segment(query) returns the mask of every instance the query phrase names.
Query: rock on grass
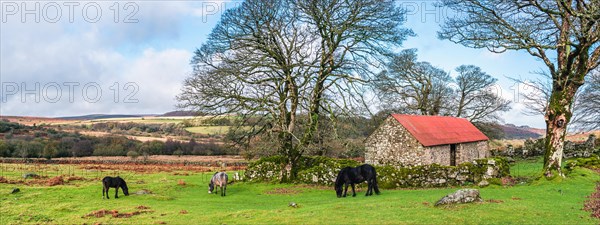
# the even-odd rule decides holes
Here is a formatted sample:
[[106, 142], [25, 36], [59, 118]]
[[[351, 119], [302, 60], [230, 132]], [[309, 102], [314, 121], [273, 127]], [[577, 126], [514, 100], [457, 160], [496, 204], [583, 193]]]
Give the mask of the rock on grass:
[[480, 194], [479, 190], [475, 189], [460, 189], [455, 192], [444, 197], [443, 198], [436, 202], [435, 206], [450, 204], [458, 204], [474, 202], [479, 202], [483, 201], [480, 196]]

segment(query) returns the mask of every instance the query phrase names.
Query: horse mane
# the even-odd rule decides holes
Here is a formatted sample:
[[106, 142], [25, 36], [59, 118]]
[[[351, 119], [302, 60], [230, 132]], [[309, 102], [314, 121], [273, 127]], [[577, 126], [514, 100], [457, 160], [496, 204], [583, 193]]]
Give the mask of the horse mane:
[[120, 180], [121, 182], [121, 187], [128, 188], [125, 180], [118, 176], [116, 178]]

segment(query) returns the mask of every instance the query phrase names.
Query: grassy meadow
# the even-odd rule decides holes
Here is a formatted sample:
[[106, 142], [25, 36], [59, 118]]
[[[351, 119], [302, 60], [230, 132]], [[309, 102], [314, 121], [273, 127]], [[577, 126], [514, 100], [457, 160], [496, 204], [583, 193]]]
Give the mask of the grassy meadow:
[[230, 126], [198, 126], [194, 127], [188, 127], [184, 129], [188, 131], [194, 133], [210, 135], [222, 135], [226, 134], [229, 130]]
[[[517, 183], [513, 186], [491, 186], [479, 189], [485, 202], [443, 207], [434, 207], [435, 201], [459, 188], [413, 189], [383, 190], [380, 196], [365, 197], [363, 188], [356, 197], [337, 198], [332, 187], [289, 184], [251, 183], [237, 182], [229, 185], [226, 197], [207, 193], [207, 184], [212, 173], [190, 173], [185, 171], [147, 172], [85, 170], [76, 165], [48, 165], [38, 166], [18, 164], [1, 164], [0, 176], [10, 180], [23, 180], [22, 174], [32, 171], [50, 178], [60, 174], [72, 174], [85, 179], [69, 181], [62, 185], [48, 187], [43, 184], [32, 185], [0, 183], [0, 224], [184, 224], [194, 223], [203, 224], [415, 224], [598, 224], [598, 220], [591, 218], [590, 213], [582, 210], [586, 196], [590, 195], [600, 178], [596, 173], [586, 169], [575, 170], [568, 178], [557, 181], [538, 180], [526, 183]], [[110, 190], [111, 199], [102, 199], [100, 177], [117, 174], [127, 180], [131, 195], [114, 199], [114, 189]], [[531, 180], [539, 171], [541, 164], [539, 160], [522, 162], [513, 166], [512, 170], [519, 169], [520, 177]], [[118, 211], [114, 218], [110, 213], [102, 216], [99, 210]], [[149, 190], [152, 194], [135, 194], [141, 190]], [[19, 193], [9, 194], [14, 187], [21, 189]], [[291, 201], [297, 203], [298, 208], [288, 206]]]

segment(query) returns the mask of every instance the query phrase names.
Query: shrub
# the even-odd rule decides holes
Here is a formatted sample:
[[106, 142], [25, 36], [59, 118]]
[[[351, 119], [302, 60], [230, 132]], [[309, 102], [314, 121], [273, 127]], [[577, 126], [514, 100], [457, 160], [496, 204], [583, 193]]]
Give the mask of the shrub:
[[182, 154], [183, 156], [183, 151], [181, 150], [177, 150], [173, 152], [173, 155], [177, 155], [179, 158]]
[[2, 140], [0, 140], [0, 157], [6, 157], [10, 156], [10, 152], [9, 145], [7, 143]]
[[127, 151], [127, 156], [133, 158], [131, 159], [136, 159], [139, 155], [139, 153], [135, 151], [129, 151], [128, 153]]
[[93, 155], [98, 156], [121, 156], [125, 155], [125, 150], [123, 146], [119, 144], [103, 145], [105, 144], [97, 144], [95, 149], [94, 150]]
[[600, 156], [596, 155], [592, 155], [592, 156], [585, 158], [580, 158], [570, 159], [565, 162], [565, 167], [568, 172], [570, 172], [574, 169], [578, 167], [582, 167], [592, 169], [596, 169], [600, 168]]

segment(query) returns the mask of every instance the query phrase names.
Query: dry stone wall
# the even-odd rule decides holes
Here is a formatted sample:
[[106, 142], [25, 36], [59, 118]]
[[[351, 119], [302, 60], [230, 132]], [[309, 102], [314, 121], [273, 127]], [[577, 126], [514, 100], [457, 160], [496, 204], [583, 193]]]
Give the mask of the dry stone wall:
[[[509, 175], [509, 164], [504, 158], [489, 158], [487, 159], [480, 159], [469, 162], [463, 163], [457, 166], [441, 166], [437, 164], [433, 164], [420, 166], [400, 167], [386, 166], [375, 166], [378, 176], [378, 183], [381, 188], [420, 187], [443, 187], [473, 184], [479, 183], [480, 181], [487, 180], [491, 183], [498, 183], [498, 179]], [[357, 161], [333, 159], [324, 157], [305, 157], [303, 165], [296, 182], [303, 183], [325, 185], [329, 186], [333, 184], [339, 171], [344, 167], [349, 166], [357, 166], [361, 164]], [[281, 179], [285, 167], [280, 158], [273, 157], [262, 159], [249, 165], [246, 173], [246, 181], [269, 181], [276, 182]]]
[[[519, 157], [525, 158], [532, 157], [536, 157], [543, 156], [545, 152], [545, 138], [535, 140], [529, 139], [525, 141], [523, 146], [516, 147], [516, 148], [509, 144], [504, 151], [498, 151], [494, 152], [494, 155], [500, 156]], [[563, 154], [563, 158], [568, 158], [589, 157], [593, 154], [600, 154], [600, 146], [596, 146], [597, 138], [593, 134], [589, 136], [587, 140], [583, 142], [579, 142], [565, 141], [564, 145]]]

